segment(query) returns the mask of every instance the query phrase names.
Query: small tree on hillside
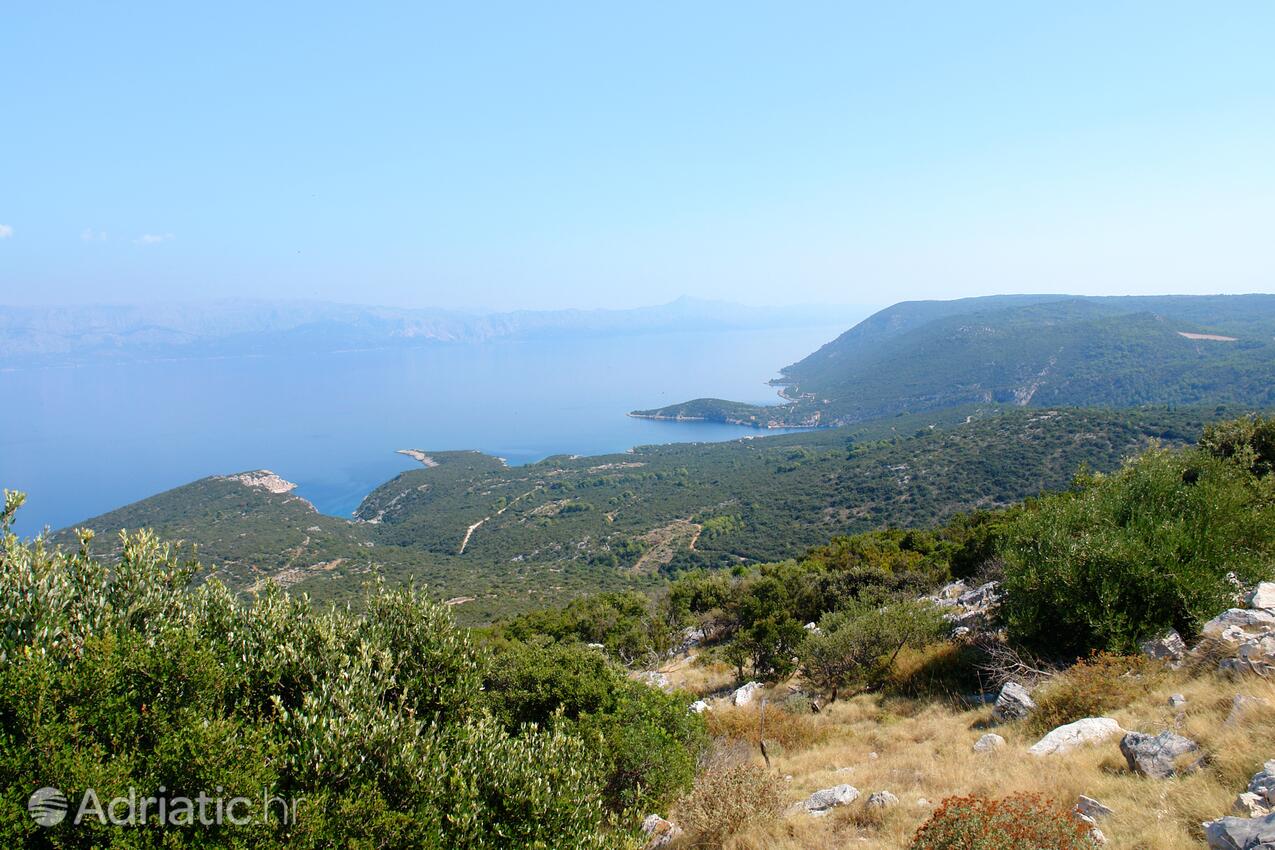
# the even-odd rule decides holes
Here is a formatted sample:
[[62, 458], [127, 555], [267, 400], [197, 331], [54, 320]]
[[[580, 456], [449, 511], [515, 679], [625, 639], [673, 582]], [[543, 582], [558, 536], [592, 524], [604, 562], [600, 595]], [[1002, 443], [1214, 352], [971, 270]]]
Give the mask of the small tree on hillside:
[[904, 645], [925, 646], [937, 640], [944, 630], [944, 623], [938, 611], [929, 604], [912, 601], [901, 601], [878, 607], [862, 605], [826, 615], [819, 621], [819, 629], [808, 634], [800, 649], [801, 672], [806, 679], [836, 700], [840, 691], [853, 686], [862, 689], [879, 685]]

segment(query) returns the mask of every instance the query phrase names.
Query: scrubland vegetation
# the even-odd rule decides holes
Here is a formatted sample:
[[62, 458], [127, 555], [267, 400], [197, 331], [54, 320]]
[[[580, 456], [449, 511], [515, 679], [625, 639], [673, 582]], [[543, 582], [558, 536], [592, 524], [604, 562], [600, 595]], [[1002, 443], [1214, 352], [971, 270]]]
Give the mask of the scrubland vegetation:
[[[44, 785], [113, 793], [132, 785], [150, 793], [223, 786], [305, 797], [306, 815], [293, 824], [183, 831], [180, 842], [206, 846], [639, 847], [641, 818], [657, 811], [679, 825], [684, 847], [777, 848], [1069, 848], [1093, 846], [1069, 812], [1079, 793], [1095, 797], [1115, 811], [1101, 826], [1114, 848], [1199, 847], [1202, 821], [1224, 815], [1250, 775], [1275, 753], [1275, 685], [1261, 677], [1229, 678], [1210, 662], [1171, 668], [1138, 655], [1138, 644], [1175, 627], [1189, 642], [1244, 589], [1275, 575], [1275, 422], [1249, 418], [1209, 427], [1196, 448], [1151, 448], [1110, 474], [1080, 473], [1071, 489], [1004, 509], [963, 515], [930, 530], [888, 529], [837, 539], [797, 560], [683, 573], [660, 594], [602, 593], [467, 633], [419, 591], [372, 586], [357, 609], [323, 608], [271, 588], [247, 602], [214, 580], [195, 584], [196, 566], [146, 532], [124, 537], [117, 564], [94, 559], [89, 536], [66, 552], [7, 533], [21, 497], [7, 496], [0, 582], [4, 629], [0, 646], [0, 783], [12, 800]], [[1131, 773], [1112, 742], [1038, 760], [1023, 750], [1055, 725], [1101, 714], [1128, 730], [1176, 730], [1200, 743], [1203, 769], [1169, 782]], [[172, 833], [90, 826], [39, 828], [19, 809], [5, 809], [0, 830], [7, 844], [168, 846]], [[959, 637], [926, 597], [953, 577], [1002, 582], [997, 613]], [[998, 722], [979, 696], [1026, 672], [1034, 678], [1036, 710], [1023, 719]], [[819, 790], [852, 783], [863, 795], [820, 816], [790, 807]], [[730, 706], [729, 693], [749, 678], [764, 684], [753, 701]], [[1267, 709], [1235, 714], [1235, 695], [1269, 700]], [[1005, 744], [981, 753], [971, 748], [993, 726]], [[697, 697], [714, 700], [706, 712], [687, 710]]]

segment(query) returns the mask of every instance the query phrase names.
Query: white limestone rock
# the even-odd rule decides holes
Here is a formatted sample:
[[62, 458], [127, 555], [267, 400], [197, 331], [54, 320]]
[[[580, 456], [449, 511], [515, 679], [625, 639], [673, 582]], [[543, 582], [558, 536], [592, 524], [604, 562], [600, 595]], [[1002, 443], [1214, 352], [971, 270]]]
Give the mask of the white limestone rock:
[[825, 815], [834, 808], [852, 803], [860, 796], [860, 792], [855, 787], [848, 784], [841, 784], [832, 787], [816, 791], [801, 803], [801, 808], [813, 816], [821, 816]]
[[1125, 732], [1113, 718], [1102, 718], [1086, 718], [1056, 728], [1048, 733], [1027, 751], [1037, 757], [1069, 752], [1081, 746], [1101, 742]]

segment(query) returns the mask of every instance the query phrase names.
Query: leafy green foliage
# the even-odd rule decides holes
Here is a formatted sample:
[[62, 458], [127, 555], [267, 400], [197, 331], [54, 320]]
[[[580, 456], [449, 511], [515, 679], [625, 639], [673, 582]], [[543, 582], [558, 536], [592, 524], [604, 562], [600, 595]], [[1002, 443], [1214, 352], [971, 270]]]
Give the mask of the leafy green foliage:
[[532, 723], [574, 734], [589, 742], [600, 755], [605, 800], [612, 810], [644, 813], [664, 805], [691, 786], [696, 758], [707, 742], [701, 717], [687, 710], [687, 700], [629, 680], [600, 650], [561, 644], [538, 646], [514, 642], [498, 647], [484, 687], [494, 714], [513, 732]]
[[669, 630], [660, 623], [650, 596], [633, 591], [596, 594], [575, 599], [562, 608], [534, 611], [501, 624], [501, 634], [517, 640], [528, 640], [535, 636], [546, 636], [555, 641], [603, 644], [626, 664], [641, 659], [660, 655], [668, 649], [672, 639]]
[[1139, 642], [1174, 628], [1187, 637], [1197, 634], [1202, 623], [1230, 605], [1236, 591], [1227, 574], [1232, 573], [1245, 585], [1270, 577], [1275, 541], [1275, 478], [1254, 478], [1247, 455], [1239, 464], [1202, 450], [1172, 451], [1160, 449], [1145, 453], [1112, 475], [1083, 475], [1073, 492], [1046, 497], [1031, 505], [1010, 524], [1003, 547], [1007, 599], [1004, 611], [1012, 637], [1043, 653], [1077, 656], [1096, 650], [1135, 652]]
[[1250, 416], [1210, 424], [1206, 426], [1199, 442], [1202, 448], [1218, 457], [1229, 459], [1247, 468], [1258, 477], [1263, 477], [1275, 469], [1275, 418]]
[[[0, 553], [0, 729], [0, 788], [12, 800], [48, 784], [75, 794], [91, 787], [104, 801], [137, 788], [138, 796], [195, 796], [203, 791], [259, 798], [262, 792], [303, 801], [295, 824], [276, 819], [245, 826], [176, 827], [184, 844], [222, 847], [414, 846], [428, 848], [601, 848], [623, 843], [625, 834], [608, 830], [604, 804], [617, 763], [636, 776], [623, 757], [638, 743], [602, 726], [523, 726], [514, 731], [492, 717], [484, 692], [488, 655], [454, 626], [445, 608], [409, 590], [371, 589], [360, 614], [334, 609], [318, 613], [307, 600], [272, 590], [246, 605], [215, 580], [192, 588], [193, 564], [146, 532], [124, 537], [114, 570], [91, 558], [86, 544], [74, 554], [19, 540], [7, 530], [21, 499], [7, 494]], [[617, 722], [667, 735], [666, 755], [690, 739], [683, 705], [673, 725], [674, 699], [655, 694], [656, 705], [616, 676], [601, 679]], [[118, 828], [92, 820], [41, 832], [39, 838], [54, 847], [103, 846], [121, 838]], [[39, 829], [18, 807], [0, 812], [0, 836], [9, 847], [30, 844]], [[179, 836], [166, 829], [129, 830], [131, 847], [166, 847]]]

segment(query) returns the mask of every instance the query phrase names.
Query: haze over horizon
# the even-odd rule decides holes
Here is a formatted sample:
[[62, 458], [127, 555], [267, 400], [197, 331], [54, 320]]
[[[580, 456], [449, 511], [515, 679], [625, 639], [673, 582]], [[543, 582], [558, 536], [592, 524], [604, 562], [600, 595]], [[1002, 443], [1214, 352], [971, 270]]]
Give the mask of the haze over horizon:
[[631, 307], [668, 302], [682, 294], [745, 303], [863, 304], [999, 293], [1149, 294], [1273, 291], [1275, 265], [1265, 229], [1275, 213], [1275, 166], [1267, 148], [1275, 127], [1275, 65], [1268, 47], [1275, 6], [1249, 1], [1210, 11], [1183, 2], [1024, 9], [1003, 2], [968, 8], [818, 4], [797, 12], [752, 4], [616, 10], [582, 4], [498, 5], [480, 11], [395, 4], [335, 10], [290, 5], [23, 7], [0, 29], [0, 69], [8, 82], [0, 158], [0, 304], [57, 304], [253, 297], [479, 310]]

